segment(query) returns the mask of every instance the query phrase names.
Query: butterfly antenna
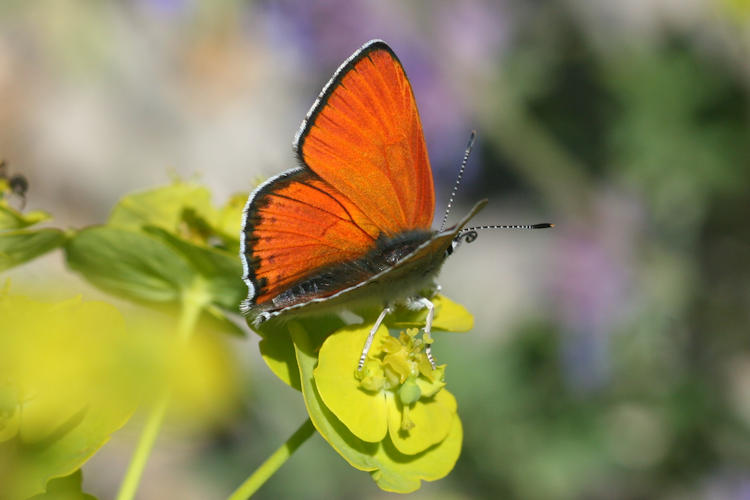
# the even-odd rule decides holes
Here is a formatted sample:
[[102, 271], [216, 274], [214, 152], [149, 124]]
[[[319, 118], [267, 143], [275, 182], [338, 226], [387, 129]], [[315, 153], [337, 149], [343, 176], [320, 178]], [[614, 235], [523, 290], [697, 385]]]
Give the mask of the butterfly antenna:
[[478, 236], [477, 230], [494, 229], [515, 229], [526, 230], [552, 228], [556, 225], [549, 223], [537, 223], [539, 224], [523, 225], [490, 225], [476, 226], [464, 228], [458, 233], [454, 239], [453, 244], [447, 251], [448, 255], [451, 255], [462, 242], [470, 243], [476, 240]]
[[452, 206], [455, 195], [462, 179], [463, 174], [472, 148], [476, 137], [476, 131], [472, 130], [459, 170], [455, 183], [448, 202], [440, 228], [440, 232], [444, 229]]
[[552, 228], [556, 225], [549, 223], [537, 223], [539, 224], [523, 225], [486, 225], [470, 227], [462, 229], [461, 232], [465, 232], [481, 230], [492, 229], [505, 229], [522, 230], [541, 229]]

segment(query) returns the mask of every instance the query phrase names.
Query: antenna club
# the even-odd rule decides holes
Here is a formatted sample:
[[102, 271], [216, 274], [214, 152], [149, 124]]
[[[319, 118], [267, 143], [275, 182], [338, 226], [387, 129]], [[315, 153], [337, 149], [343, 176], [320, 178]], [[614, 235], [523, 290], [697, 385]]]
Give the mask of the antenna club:
[[472, 231], [492, 229], [513, 230], [524, 230], [543, 229], [555, 227], [555, 225], [550, 223], [539, 223], [537, 224], [507, 225], [486, 225], [469, 227], [462, 229], [462, 232], [467, 232]]

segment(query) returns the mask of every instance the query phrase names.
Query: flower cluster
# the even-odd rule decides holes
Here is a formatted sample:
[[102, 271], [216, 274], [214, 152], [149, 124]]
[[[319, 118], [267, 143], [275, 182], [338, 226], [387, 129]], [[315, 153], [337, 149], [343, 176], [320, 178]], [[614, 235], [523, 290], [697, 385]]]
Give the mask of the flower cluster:
[[[419, 489], [422, 480], [437, 480], [448, 474], [455, 464], [461, 450], [462, 430], [455, 399], [445, 388], [445, 364], [433, 369], [425, 353], [425, 348], [433, 339], [419, 334], [418, 326], [424, 325], [424, 313], [404, 310], [391, 314], [377, 332], [363, 368], [357, 371], [358, 359], [373, 323], [345, 325], [331, 319], [289, 323], [286, 331], [262, 331], [261, 351], [270, 368], [286, 382], [302, 391], [311, 420], [324, 439], [355, 468], [369, 472], [380, 488], [388, 491], [407, 492]], [[466, 331], [472, 327], [472, 318], [464, 308], [439, 295], [433, 300], [437, 312], [433, 325], [434, 330]], [[388, 327], [399, 333], [391, 336]]]

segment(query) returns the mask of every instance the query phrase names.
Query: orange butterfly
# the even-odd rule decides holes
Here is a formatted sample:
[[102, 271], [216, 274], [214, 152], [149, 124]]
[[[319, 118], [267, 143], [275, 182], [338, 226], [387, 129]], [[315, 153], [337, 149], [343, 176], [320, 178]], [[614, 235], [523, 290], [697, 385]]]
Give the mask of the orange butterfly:
[[244, 211], [241, 252], [249, 294], [241, 309], [257, 324], [271, 318], [376, 304], [384, 307], [360, 359], [360, 369], [373, 335], [392, 306], [399, 303], [417, 304], [428, 309], [425, 332], [429, 333], [434, 309], [429, 299], [438, 290], [434, 279], [446, 257], [468, 232], [462, 232], [463, 225], [487, 203], [481, 200], [459, 224], [445, 231], [431, 230], [435, 203], [433, 179], [415, 98], [401, 63], [390, 47], [380, 39], [367, 42], [340, 66], [310, 109], [295, 138], [294, 149], [301, 165], [268, 180], [251, 193]]

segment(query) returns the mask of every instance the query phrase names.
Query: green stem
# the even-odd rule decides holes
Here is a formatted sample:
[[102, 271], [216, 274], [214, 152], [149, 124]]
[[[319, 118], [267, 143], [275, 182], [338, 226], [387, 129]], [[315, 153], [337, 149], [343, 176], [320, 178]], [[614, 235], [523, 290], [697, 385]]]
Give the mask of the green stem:
[[282, 466], [299, 447], [303, 443], [312, 436], [315, 430], [309, 417], [288, 440], [279, 448], [257, 469], [229, 496], [227, 500], [244, 500], [250, 497]]
[[[170, 392], [168, 387], [164, 387], [149, 412], [143, 429], [123, 480], [118, 491], [117, 500], [133, 500], [144, 470], [162, 425], [170, 399]], [[183, 299], [177, 334], [178, 345], [182, 347], [188, 342], [204, 306], [207, 302], [205, 295], [201, 293], [200, 286], [196, 286], [192, 293], [186, 293]]]
[[143, 472], [158, 435], [168, 406], [169, 398], [169, 393], [165, 390], [159, 397], [151, 409], [135, 450], [130, 462], [124, 479], [121, 485], [117, 496], [117, 500], [129, 500], [133, 499], [137, 489]]

